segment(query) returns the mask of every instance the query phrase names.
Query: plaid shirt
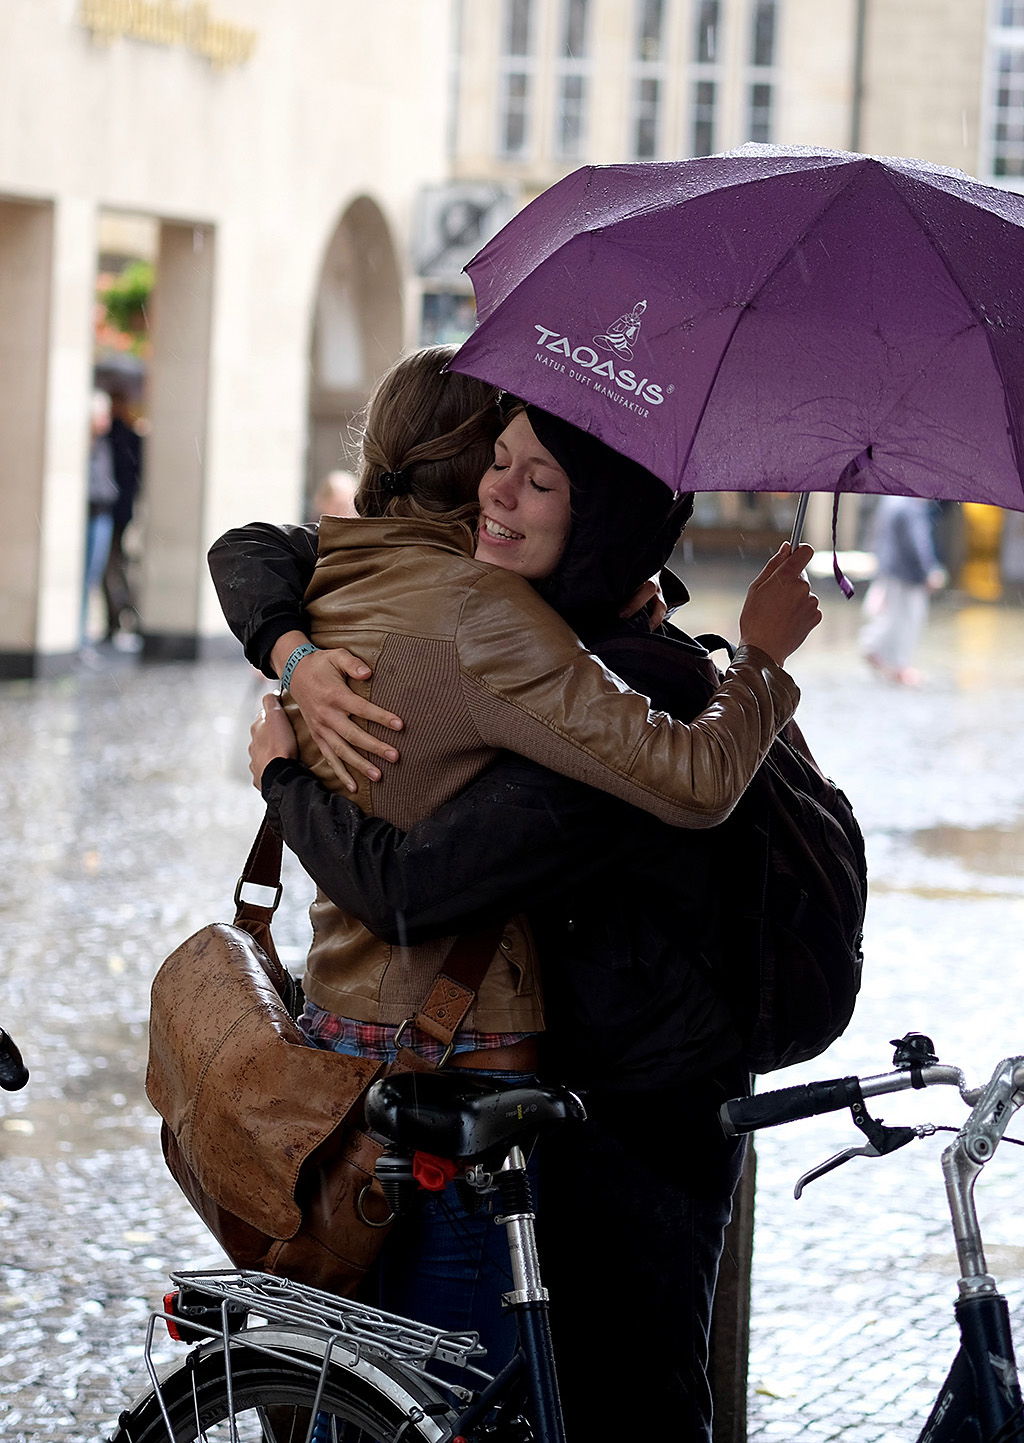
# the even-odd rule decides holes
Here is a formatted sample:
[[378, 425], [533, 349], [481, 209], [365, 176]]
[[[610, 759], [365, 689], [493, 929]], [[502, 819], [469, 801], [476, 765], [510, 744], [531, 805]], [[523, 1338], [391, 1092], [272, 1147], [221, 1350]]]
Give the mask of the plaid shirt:
[[[367, 1023], [336, 1016], [307, 1000], [299, 1021], [300, 1028], [311, 1045], [352, 1056], [366, 1057], [383, 1061], [394, 1061], [398, 1051], [395, 1040], [400, 1026]], [[483, 1033], [463, 1030], [459, 1032], [454, 1040], [453, 1055], [457, 1054], [508, 1047], [533, 1034], [513, 1033]], [[446, 1050], [445, 1046], [417, 1027], [407, 1027], [402, 1038], [402, 1046], [410, 1048], [431, 1064], [439, 1064]]]

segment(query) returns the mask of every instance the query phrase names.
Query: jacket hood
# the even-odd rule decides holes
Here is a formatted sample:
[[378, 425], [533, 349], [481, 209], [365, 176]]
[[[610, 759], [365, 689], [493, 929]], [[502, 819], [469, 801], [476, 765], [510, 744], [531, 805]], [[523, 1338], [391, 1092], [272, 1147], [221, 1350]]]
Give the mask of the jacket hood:
[[666, 564], [693, 509], [693, 493], [674, 494], [654, 474], [615, 451], [600, 440], [530, 404], [525, 411], [537, 438], [566, 471], [571, 483], [572, 524], [566, 549], [553, 575], [536, 585], [539, 592], [578, 632], [591, 631], [617, 619], [622, 608], [646, 580], [658, 574]]

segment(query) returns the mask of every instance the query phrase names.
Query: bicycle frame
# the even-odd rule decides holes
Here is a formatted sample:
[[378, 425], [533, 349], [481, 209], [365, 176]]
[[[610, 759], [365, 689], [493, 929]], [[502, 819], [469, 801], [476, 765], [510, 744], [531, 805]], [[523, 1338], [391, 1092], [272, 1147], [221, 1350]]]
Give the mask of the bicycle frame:
[[857, 1154], [880, 1155], [933, 1129], [888, 1129], [869, 1118], [864, 1103], [867, 1098], [930, 1085], [955, 1085], [973, 1111], [942, 1156], [942, 1166], [959, 1267], [958, 1298], [954, 1306], [962, 1343], [917, 1443], [1020, 1443], [1024, 1438], [1024, 1409], [1010, 1330], [1008, 1306], [987, 1269], [973, 1189], [983, 1167], [992, 1159], [1011, 1118], [1024, 1104], [1024, 1056], [1002, 1060], [984, 1089], [968, 1089], [961, 1069], [937, 1063], [932, 1054], [928, 1062], [902, 1060], [897, 1045], [897, 1071], [867, 1078], [849, 1077], [766, 1093], [724, 1104], [721, 1117], [727, 1132], [747, 1132], [850, 1106], [855, 1121], [870, 1137], [868, 1146], [847, 1150], [803, 1177], [795, 1190]]
[[1024, 1410], [1011, 1337], [1007, 1303], [988, 1272], [974, 1200], [974, 1186], [980, 1172], [996, 1151], [1011, 1117], [1024, 1102], [1024, 1058], [1004, 1059], [973, 1107], [971, 1115], [951, 1145], [943, 1152], [942, 1163], [961, 1276], [955, 1312], [961, 1332], [961, 1346], [918, 1443], [953, 1443], [972, 1416], [980, 1422], [982, 1439], [1024, 1439]]

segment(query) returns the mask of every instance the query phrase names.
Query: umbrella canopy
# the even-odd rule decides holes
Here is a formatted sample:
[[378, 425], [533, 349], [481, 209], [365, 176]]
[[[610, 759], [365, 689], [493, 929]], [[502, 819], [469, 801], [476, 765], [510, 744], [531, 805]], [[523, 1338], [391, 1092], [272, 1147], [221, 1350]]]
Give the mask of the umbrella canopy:
[[976, 183], [963, 173], [904, 159], [753, 145], [728, 154], [684, 161], [583, 168], [559, 182], [516, 216], [469, 264], [481, 322], [451, 366], [502, 387], [597, 435], [678, 490], [844, 491], [979, 501], [1024, 511], [1024, 197]]

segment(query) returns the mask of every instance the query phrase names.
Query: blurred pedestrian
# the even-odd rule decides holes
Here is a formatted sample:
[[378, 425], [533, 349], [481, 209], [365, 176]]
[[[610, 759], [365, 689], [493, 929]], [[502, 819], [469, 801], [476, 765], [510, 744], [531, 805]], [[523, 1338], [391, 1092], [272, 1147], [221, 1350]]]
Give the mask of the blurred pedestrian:
[[123, 393], [112, 393], [110, 398], [112, 418], [108, 434], [112, 454], [113, 472], [117, 493], [112, 513], [112, 532], [108, 558], [103, 575], [103, 588], [107, 614], [106, 640], [113, 641], [122, 633], [128, 641], [139, 634], [139, 617], [130, 567], [122, 545], [125, 532], [132, 519], [136, 500], [141, 483], [142, 455], [142, 439], [138, 432], [128, 399]]
[[309, 520], [318, 522], [323, 515], [339, 517], [354, 517], [358, 515], [355, 505], [355, 496], [357, 488], [357, 478], [353, 473], [345, 470], [334, 470], [325, 475], [314, 494], [310, 507]]
[[114, 509], [118, 496], [110, 431], [112, 416], [111, 402], [108, 393], [96, 390], [93, 394], [90, 412], [91, 437], [88, 463], [86, 544], [80, 625], [80, 644], [83, 649], [89, 646], [89, 608], [92, 591], [99, 585], [108, 561], [114, 524]]
[[912, 663], [920, 633], [927, 618], [930, 594], [946, 584], [948, 577], [936, 554], [934, 539], [934, 509], [931, 502], [913, 497], [882, 495], [875, 512], [872, 546], [878, 562], [878, 573], [864, 600], [865, 623], [859, 637], [861, 651], [868, 663], [887, 679], [905, 685], [916, 685], [922, 678]]

